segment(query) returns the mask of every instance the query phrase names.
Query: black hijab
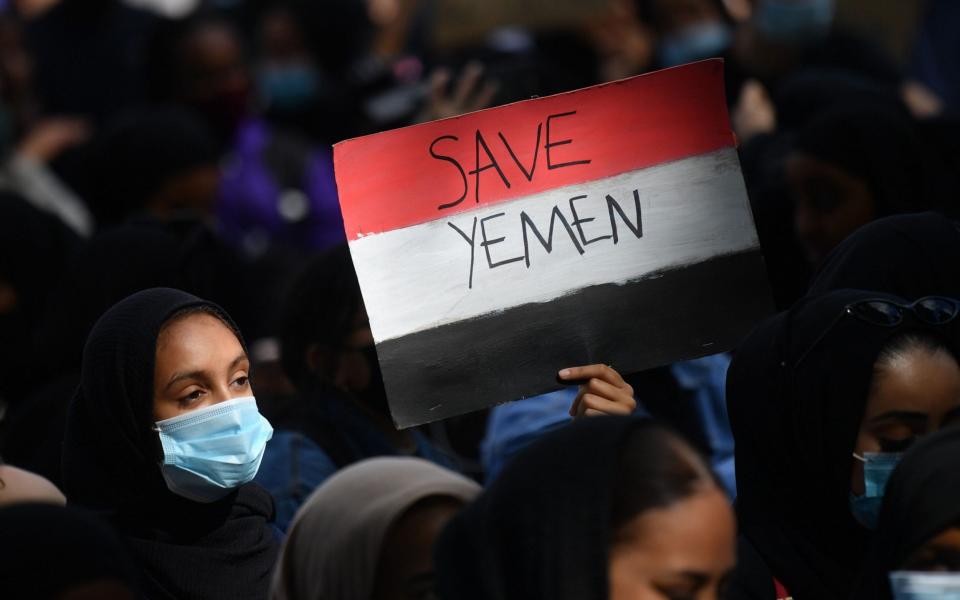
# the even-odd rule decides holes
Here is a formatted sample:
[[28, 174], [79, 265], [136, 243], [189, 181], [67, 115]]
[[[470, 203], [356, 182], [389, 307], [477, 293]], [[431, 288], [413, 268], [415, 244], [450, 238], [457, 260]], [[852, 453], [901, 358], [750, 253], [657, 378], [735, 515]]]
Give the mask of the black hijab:
[[923, 331], [942, 338], [955, 348], [955, 325], [928, 327], [908, 316], [898, 327], [882, 327], [846, 314], [838, 320], [846, 305], [859, 300], [881, 298], [904, 304], [901, 298], [876, 292], [841, 290], [802, 300], [790, 310], [776, 315], [757, 327], [737, 351], [727, 377], [727, 402], [736, 445], [737, 483], [737, 511], [742, 539], [768, 570], [753, 569], [750, 561], [743, 559], [734, 588], [751, 589], [750, 580], [765, 579], [757, 584], [772, 587], [772, 576], [780, 580], [797, 600], [828, 600], [847, 597], [868, 545], [868, 533], [850, 516], [849, 499], [852, 455], [869, 391], [875, 361], [888, 340], [906, 331]]
[[269, 522], [273, 512], [272, 498], [256, 484], [246, 484], [222, 500], [211, 504], [194, 503], [169, 491], [159, 471], [160, 449], [153, 427], [152, 404], [156, 341], [162, 326], [175, 313], [192, 307], [205, 307], [218, 313], [244, 343], [232, 321], [218, 306], [181, 291], [168, 288], [154, 288], [131, 295], [108, 310], [95, 325], [84, 349], [81, 382], [69, 410], [63, 457], [63, 483], [69, 502], [102, 514], [118, 528], [144, 573], [143, 589], [151, 598], [264, 598], [267, 593], [278, 546]]
[[945, 204], [945, 190], [938, 167], [944, 168], [923, 144], [912, 122], [899, 111], [879, 103], [867, 104], [853, 103], [834, 107], [813, 118], [799, 133], [796, 140], [797, 150], [860, 178], [866, 183], [873, 197], [877, 217], [933, 209]]
[[[452, 521], [442, 533], [435, 550], [439, 596], [445, 600], [606, 600], [608, 596], [608, 552], [615, 519], [624, 520], [615, 500], [632, 492], [615, 490], [624, 446], [632, 441], [632, 432], [663, 449], [672, 437], [648, 419], [605, 417], [578, 422], [547, 434], [517, 456], [479, 498]], [[652, 468], [645, 481], [656, 488], [666, 476]], [[640, 495], [658, 496], [662, 489], [646, 490]]]
[[913, 299], [929, 295], [943, 295], [960, 299], [960, 226], [953, 220], [933, 212], [893, 216], [877, 220], [858, 229], [829, 254], [812, 282], [808, 295], [814, 295], [835, 289], [851, 288], [879, 290]]
[[960, 524], [960, 429], [946, 429], [918, 442], [904, 456], [888, 483], [885, 494], [873, 550], [863, 572], [860, 588], [854, 598], [866, 600], [882, 600], [892, 598], [888, 576], [889, 572], [899, 569], [913, 552], [945, 529]]
[[131, 598], [136, 587], [136, 573], [115, 533], [104, 523], [80, 510], [45, 504], [18, 504], [0, 509], [0, 530], [3, 542], [0, 546], [0, 580], [5, 598], [59, 599], [70, 589], [98, 582], [111, 582], [129, 591]]

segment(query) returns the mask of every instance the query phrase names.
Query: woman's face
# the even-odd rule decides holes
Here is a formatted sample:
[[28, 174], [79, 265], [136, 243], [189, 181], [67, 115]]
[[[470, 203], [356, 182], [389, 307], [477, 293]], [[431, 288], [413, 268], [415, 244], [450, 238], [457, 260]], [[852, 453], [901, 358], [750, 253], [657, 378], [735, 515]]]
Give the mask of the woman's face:
[[[934, 432], [944, 427], [960, 422], [960, 366], [950, 354], [944, 351], [933, 351], [923, 348], [911, 348], [888, 363], [878, 374], [870, 393], [854, 451], [861, 456], [866, 452], [881, 452], [896, 453], [905, 451], [918, 437]], [[851, 481], [851, 492], [861, 496], [865, 490], [862, 462], [855, 460]]]
[[910, 556], [898, 570], [936, 572], [960, 572], [960, 527], [949, 527], [929, 540]]
[[436, 540], [445, 526], [463, 506], [462, 502], [453, 498], [439, 497], [416, 504], [394, 523], [383, 542], [379, 559], [372, 598], [376, 600], [430, 600], [435, 598], [434, 579], [433, 548]]
[[876, 209], [873, 197], [865, 181], [823, 161], [803, 154], [796, 154], [787, 160], [786, 175], [795, 197], [794, 219], [797, 235], [811, 264], [819, 264], [831, 250], [857, 229], [876, 218]]
[[667, 507], [645, 512], [626, 525], [625, 540], [611, 548], [609, 567], [609, 600], [713, 600], [718, 598], [724, 584], [734, 568], [736, 559], [736, 527], [729, 500], [717, 487], [711, 486]]
[[154, 377], [154, 420], [159, 421], [231, 399], [253, 395], [249, 380], [249, 361], [238, 339], [226, 325], [214, 316], [203, 313], [194, 313], [169, 323], [163, 329], [157, 341]]

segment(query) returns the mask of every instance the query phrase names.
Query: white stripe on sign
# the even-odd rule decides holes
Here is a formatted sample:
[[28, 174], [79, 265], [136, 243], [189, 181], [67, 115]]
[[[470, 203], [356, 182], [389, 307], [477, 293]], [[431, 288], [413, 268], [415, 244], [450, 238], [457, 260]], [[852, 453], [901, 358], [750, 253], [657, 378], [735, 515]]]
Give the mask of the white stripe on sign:
[[612, 177], [564, 187], [413, 226], [364, 237], [350, 243], [375, 340], [379, 342], [527, 303], [543, 303], [588, 286], [636, 280], [663, 270], [700, 262], [712, 257], [744, 251], [759, 246], [735, 148], [726, 149]]

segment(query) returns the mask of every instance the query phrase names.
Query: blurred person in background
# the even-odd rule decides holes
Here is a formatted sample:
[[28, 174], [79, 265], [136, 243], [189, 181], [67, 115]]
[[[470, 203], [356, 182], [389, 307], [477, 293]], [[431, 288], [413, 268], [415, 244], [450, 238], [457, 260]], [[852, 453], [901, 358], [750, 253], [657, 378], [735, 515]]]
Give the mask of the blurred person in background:
[[326, 481], [311, 495], [297, 513], [281, 551], [271, 591], [271, 600], [355, 600], [418, 599], [435, 597], [434, 542], [451, 518], [480, 493], [480, 487], [471, 480], [421, 459], [405, 457], [367, 459], [345, 468]]
[[0, 188], [18, 194], [38, 208], [54, 214], [79, 235], [85, 237], [92, 234], [94, 223], [88, 207], [60, 178], [51, 168], [51, 164], [66, 151], [86, 141], [90, 133], [88, 124], [82, 118], [66, 116], [46, 116], [41, 113], [42, 107], [35, 85], [36, 66], [26, 44], [22, 21], [8, 10], [0, 9]]
[[285, 530], [297, 509], [314, 489], [339, 469], [363, 459], [379, 456], [407, 455], [421, 457], [448, 468], [456, 466], [454, 460], [436, 447], [416, 428], [397, 430], [392, 420], [378, 360], [358, 281], [347, 247], [343, 244], [312, 260], [291, 285], [283, 311], [280, 339], [282, 364], [289, 379], [297, 389], [297, 395], [269, 416], [278, 431], [267, 448], [257, 481], [273, 493], [277, 502], [277, 526]]
[[877, 533], [871, 555], [866, 564], [856, 594], [852, 597], [858, 600], [918, 600], [955, 597], [960, 591], [960, 484], [956, 475], [960, 466], [960, 432], [955, 426], [920, 441], [905, 454], [887, 484]]
[[42, 600], [134, 600], [139, 599], [138, 574], [116, 534], [98, 519], [80, 510], [46, 504], [27, 503], [0, 508], [0, 579], [3, 583], [4, 596], [13, 599], [28, 598]]
[[440, 537], [436, 552], [439, 598], [454, 600], [552, 599], [557, 600], [625, 600], [651, 597], [719, 599], [736, 562], [735, 522], [728, 500], [703, 460], [682, 439], [648, 420], [605, 416], [578, 422], [548, 434], [521, 452], [477, 500], [452, 520]]
[[786, 161], [786, 174], [795, 202], [794, 217], [797, 234], [811, 264], [818, 265], [833, 248], [861, 226], [875, 219], [894, 214], [921, 211], [945, 206], [947, 196], [939, 180], [942, 167], [935, 156], [926, 152], [907, 115], [887, 110], [883, 106], [858, 104], [832, 108], [814, 119], [799, 132], [795, 150]]

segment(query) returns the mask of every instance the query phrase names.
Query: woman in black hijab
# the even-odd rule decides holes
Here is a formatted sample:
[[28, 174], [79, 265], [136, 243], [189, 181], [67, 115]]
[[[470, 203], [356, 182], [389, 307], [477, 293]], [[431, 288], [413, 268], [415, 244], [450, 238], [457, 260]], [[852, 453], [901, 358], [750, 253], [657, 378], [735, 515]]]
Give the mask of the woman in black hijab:
[[92, 510], [109, 520], [120, 533], [143, 573], [142, 588], [149, 598], [266, 598], [278, 546], [269, 522], [274, 510], [268, 492], [249, 481], [253, 478], [272, 430], [257, 412], [249, 382], [249, 360], [239, 332], [228, 316], [218, 306], [175, 289], [155, 288], [131, 295], [107, 311], [92, 329], [84, 351], [80, 386], [69, 410], [63, 458], [63, 482], [69, 503]]
[[934, 212], [897, 215], [877, 220], [860, 228], [830, 253], [813, 280], [807, 295], [816, 295], [832, 290], [848, 288], [877, 290], [909, 298], [938, 295], [960, 298], [960, 271], [956, 268], [960, 261], [960, 225], [952, 219]]
[[646, 597], [715, 599], [734, 564], [734, 523], [727, 499], [702, 459], [682, 439], [650, 421], [623, 417], [601, 417], [578, 422], [544, 436], [511, 461], [487, 491], [448, 525], [435, 548], [439, 597], [448, 600], [614, 600]]
[[894, 571], [927, 572], [960, 572], [960, 476], [960, 430], [952, 428], [925, 439], [907, 452], [891, 478], [887, 487], [877, 535], [874, 541], [872, 553], [861, 578], [860, 588], [854, 598], [866, 600], [888, 600], [892, 598], [889, 574]]
[[796, 199], [794, 217], [797, 233], [811, 264], [819, 264], [832, 249], [858, 228], [875, 219], [892, 215], [933, 209], [945, 204], [945, 195], [941, 179], [944, 166], [928, 153], [912, 123], [901, 114], [880, 103], [869, 105], [858, 104], [834, 107], [813, 119], [798, 134], [795, 151], [786, 161], [786, 175]]
[[769, 600], [791, 596], [797, 600], [826, 600], [847, 598], [865, 553], [882, 493], [882, 483], [897, 457], [917, 437], [939, 428], [960, 411], [960, 367], [957, 363], [957, 303], [951, 299], [928, 299], [912, 305], [901, 298], [876, 292], [843, 290], [801, 300], [795, 307], [762, 323], [738, 349], [727, 376], [727, 402], [736, 445], [737, 483], [737, 513], [740, 526], [739, 566], [729, 598]]

